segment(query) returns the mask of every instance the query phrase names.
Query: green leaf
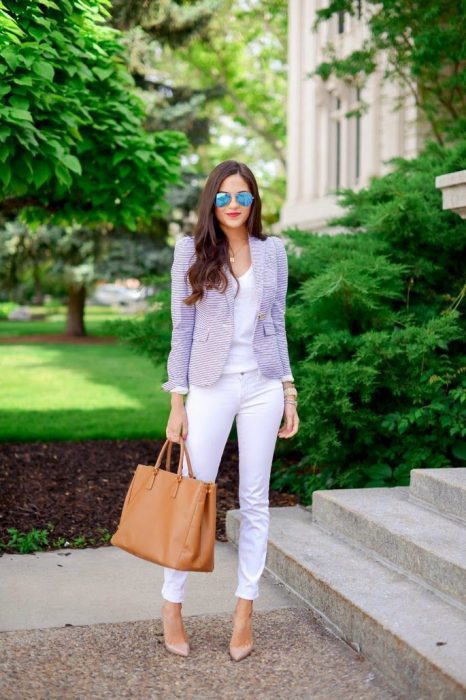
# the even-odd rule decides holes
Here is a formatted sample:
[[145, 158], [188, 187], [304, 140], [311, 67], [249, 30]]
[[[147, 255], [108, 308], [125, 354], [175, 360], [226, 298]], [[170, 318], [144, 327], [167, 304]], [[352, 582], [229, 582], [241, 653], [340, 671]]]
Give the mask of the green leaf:
[[6, 145], [4, 145], [0, 147], [0, 161], [5, 162], [5, 161], [10, 154], [12, 150]]
[[0, 125], [0, 142], [2, 142], [6, 140], [11, 134], [11, 129], [8, 127], [4, 125]]
[[70, 170], [80, 175], [82, 174], [82, 170], [80, 162], [75, 156], [68, 154], [61, 158], [61, 160], [66, 167]]
[[34, 168], [33, 180], [35, 185], [38, 189], [47, 181], [51, 174], [50, 166], [44, 161], [39, 161]]
[[62, 144], [55, 139], [49, 138], [47, 140], [47, 145], [49, 148], [57, 158], [57, 159], [62, 160], [64, 151]]
[[5, 5], [2, 3], [0, 3], [0, 9], [3, 11], [0, 13], [1, 25], [1, 29], [8, 35], [8, 39], [17, 44], [21, 43], [19, 37], [24, 36], [24, 32], [12, 18], [7, 15]]
[[370, 478], [370, 479], [375, 481], [382, 480], [389, 480], [392, 476], [392, 471], [391, 467], [387, 464], [375, 464], [375, 465], [365, 468], [365, 472]]
[[126, 150], [121, 150], [116, 152], [112, 159], [112, 165], [116, 165], [126, 158], [128, 158], [128, 154]]
[[72, 185], [72, 178], [68, 170], [62, 163], [58, 162], [55, 167], [55, 173], [59, 181], [63, 184], [68, 188]]
[[[29, 151], [33, 151], [39, 146], [39, 142], [35, 135], [31, 129], [25, 128], [21, 130], [17, 130], [17, 132], [15, 135], [17, 140]], [[28, 126], [30, 126], [28, 122]]]
[[58, 11], [60, 10], [59, 4], [58, 6], [53, 0], [41, 0], [41, 4], [51, 9], [54, 9]]
[[466, 460], [466, 442], [464, 441], [459, 441], [455, 443], [454, 443], [452, 447], [452, 451], [453, 455], [459, 459], [464, 460]]
[[33, 84], [33, 80], [31, 76], [29, 75], [24, 75], [14, 79], [13, 82], [18, 85], [27, 86], [32, 86]]
[[102, 69], [94, 66], [93, 70], [94, 74], [102, 81], [106, 80], [108, 77], [114, 73], [114, 69], [113, 66], [111, 67], [106, 69]]
[[149, 161], [151, 157], [151, 153], [148, 151], [138, 150], [135, 152], [135, 156], [142, 160], [143, 162], [147, 162]]
[[2, 181], [5, 187], [7, 187], [10, 182], [11, 178], [11, 169], [9, 164], [7, 163], [0, 163], [0, 178]]
[[153, 153], [152, 155], [154, 160], [162, 166], [168, 166], [166, 159], [165, 159], [157, 153]]
[[29, 111], [23, 109], [11, 108], [9, 112], [10, 117], [11, 117], [16, 120], [32, 121], [32, 116]]
[[11, 70], [15, 71], [18, 66], [20, 62], [20, 57], [16, 51], [12, 49], [5, 49], [2, 53], [3, 58]]
[[13, 164], [13, 171], [15, 174], [19, 173], [22, 177], [28, 181], [32, 181], [33, 169], [31, 162], [31, 157], [30, 153], [24, 151], [16, 155]]
[[33, 64], [33, 71], [38, 75], [46, 79], [47, 80], [52, 81], [54, 77], [54, 69], [51, 63], [41, 60], [40, 60]]
[[18, 108], [22, 110], [28, 110], [30, 104], [29, 100], [25, 97], [20, 95], [14, 95], [10, 97], [9, 102], [12, 107], [14, 107]]
[[30, 26], [28, 30], [29, 34], [34, 37], [35, 40], [40, 41], [46, 36], [48, 32], [45, 28]]

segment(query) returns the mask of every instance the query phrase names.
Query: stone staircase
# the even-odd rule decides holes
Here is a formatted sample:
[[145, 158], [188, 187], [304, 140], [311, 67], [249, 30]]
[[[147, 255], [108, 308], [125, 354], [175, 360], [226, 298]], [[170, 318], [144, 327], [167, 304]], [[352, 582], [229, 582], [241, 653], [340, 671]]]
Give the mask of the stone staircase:
[[[466, 700], [466, 469], [412, 469], [409, 487], [322, 490], [314, 492], [312, 505], [270, 509], [269, 539], [266, 568], [319, 613], [333, 632], [370, 660], [408, 700]], [[239, 536], [240, 510], [231, 510], [227, 513], [226, 526], [228, 539], [237, 545]]]

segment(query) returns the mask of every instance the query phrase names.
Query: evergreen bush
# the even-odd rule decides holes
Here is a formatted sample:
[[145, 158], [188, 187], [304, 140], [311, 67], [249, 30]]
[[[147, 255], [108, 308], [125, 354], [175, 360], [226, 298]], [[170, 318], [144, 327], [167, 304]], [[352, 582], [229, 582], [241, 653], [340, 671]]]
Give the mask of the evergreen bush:
[[292, 468], [279, 461], [272, 475], [272, 486], [295, 492], [308, 504], [315, 489], [408, 485], [410, 469], [466, 466], [466, 378], [465, 323], [461, 308], [466, 291], [464, 276], [466, 225], [457, 214], [442, 210], [441, 194], [435, 187], [435, 176], [461, 169], [466, 157], [466, 142], [447, 149], [430, 142], [418, 159], [396, 159], [393, 173], [373, 179], [369, 187], [358, 192], [342, 191], [340, 202], [347, 208], [345, 214], [332, 223], [344, 228], [343, 236], [315, 235], [294, 229], [283, 232], [294, 243], [289, 254], [289, 282], [287, 324], [291, 361], [299, 393], [300, 429], [293, 444], [299, 457]]

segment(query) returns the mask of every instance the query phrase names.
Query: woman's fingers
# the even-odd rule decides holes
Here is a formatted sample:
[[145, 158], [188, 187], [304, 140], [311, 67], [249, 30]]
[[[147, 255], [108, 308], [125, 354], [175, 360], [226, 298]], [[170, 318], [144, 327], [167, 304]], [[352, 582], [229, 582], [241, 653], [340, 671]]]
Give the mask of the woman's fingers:
[[184, 407], [182, 407], [181, 411], [177, 408], [172, 408], [172, 410], [168, 422], [166, 430], [166, 437], [174, 442], [180, 443], [180, 436], [186, 439], [188, 432], [188, 423], [186, 411]]
[[284, 424], [281, 427], [278, 433], [279, 437], [289, 438], [297, 433], [299, 423], [299, 419], [295, 408], [289, 409], [285, 408]]
[[[180, 441], [180, 437], [182, 426], [180, 425], [179, 429], [174, 428], [171, 424], [167, 428], [166, 433], [166, 437], [172, 441], [175, 442], [179, 443]], [[184, 434], [183, 437], [185, 437]]]

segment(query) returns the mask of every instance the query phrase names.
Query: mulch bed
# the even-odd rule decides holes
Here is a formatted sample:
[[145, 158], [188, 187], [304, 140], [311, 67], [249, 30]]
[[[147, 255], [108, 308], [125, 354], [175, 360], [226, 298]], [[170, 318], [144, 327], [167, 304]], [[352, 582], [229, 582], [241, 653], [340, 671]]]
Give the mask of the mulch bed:
[[[125, 495], [137, 464], [154, 464], [165, 440], [98, 440], [78, 442], [28, 443], [5, 443], [0, 445], [0, 541], [6, 543], [10, 537], [6, 529], [11, 526], [24, 533], [34, 528], [45, 529], [49, 522], [55, 527], [49, 536], [50, 543], [61, 536], [71, 542], [76, 536], [85, 536], [87, 546], [102, 546], [100, 527], [113, 533], [117, 528]], [[217, 479], [217, 519], [216, 538], [226, 542], [225, 519], [226, 510], [239, 508], [238, 493], [238, 447], [236, 442], [229, 440], [225, 448]], [[286, 506], [299, 504], [297, 496], [270, 491], [270, 506]], [[172, 472], [176, 469], [179, 458], [179, 445], [175, 443], [172, 449]], [[4, 548], [2, 552], [16, 552], [16, 549]], [[99, 538], [95, 543], [89, 542], [89, 538]], [[53, 549], [51, 544], [45, 550]]]

